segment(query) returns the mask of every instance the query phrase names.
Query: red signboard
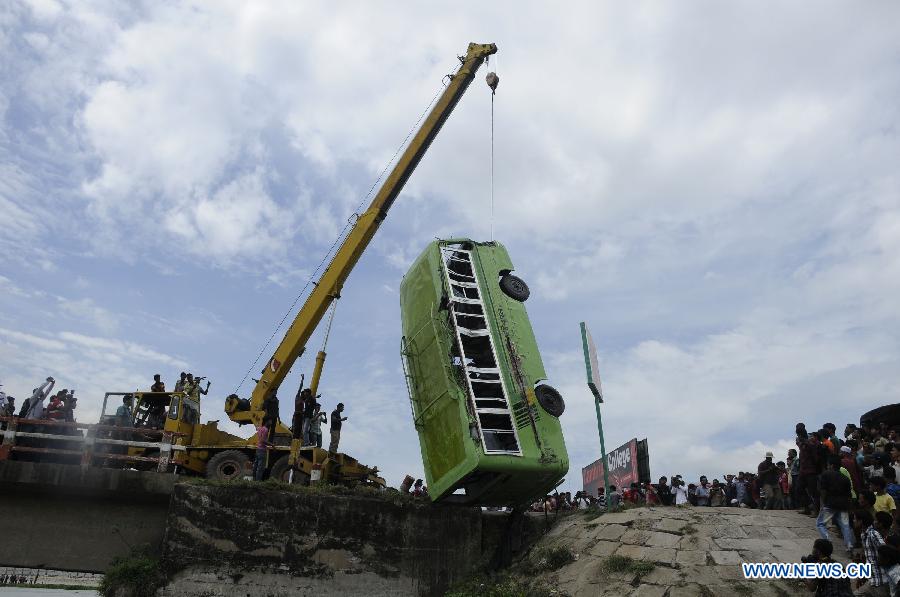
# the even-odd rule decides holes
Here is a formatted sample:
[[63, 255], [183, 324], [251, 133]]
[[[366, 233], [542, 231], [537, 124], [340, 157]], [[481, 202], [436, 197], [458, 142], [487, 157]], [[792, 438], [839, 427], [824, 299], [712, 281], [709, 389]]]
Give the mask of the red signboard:
[[[614, 485], [619, 489], [630, 487], [631, 483], [640, 481], [637, 440], [633, 439], [627, 443], [608, 453], [607, 458], [610, 485]], [[584, 491], [594, 496], [598, 495], [597, 489], [604, 485], [603, 461], [600, 459], [582, 469]]]

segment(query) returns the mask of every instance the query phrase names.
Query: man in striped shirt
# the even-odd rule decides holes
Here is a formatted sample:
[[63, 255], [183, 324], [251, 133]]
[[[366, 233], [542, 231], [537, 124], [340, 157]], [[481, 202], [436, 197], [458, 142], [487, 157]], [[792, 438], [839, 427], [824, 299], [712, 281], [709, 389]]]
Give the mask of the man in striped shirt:
[[886, 579], [881, 568], [878, 564], [878, 547], [885, 545], [882, 534], [877, 527], [878, 523], [873, 518], [870, 512], [866, 510], [858, 510], [856, 514], [856, 521], [861, 534], [861, 540], [866, 562], [872, 566], [872, 575], [860, 595], [887, 596], [889, 592]]

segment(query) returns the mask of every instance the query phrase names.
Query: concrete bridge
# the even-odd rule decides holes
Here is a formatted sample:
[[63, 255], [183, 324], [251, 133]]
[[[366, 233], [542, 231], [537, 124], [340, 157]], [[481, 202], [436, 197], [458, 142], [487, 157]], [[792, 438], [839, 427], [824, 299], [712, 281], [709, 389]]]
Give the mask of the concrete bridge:
[[0, 461], [0, 548], [0, 565], [31, 568], [48, 568], [80, 572], [103, 572], [115, 557], [129, 553], [132, 547], [146, 545], [157, 554], [161, 552], [165, 533], [168, 510], [177, 478], [173, 475], [100, 468], [83, 469], [79, 466], [13, 461]]
[[[116, 556], [127, 555], [134, 547], [145, 546], [163, 558], [172, 576], [167, 595], [249, 595], [314, 594], [421, 595], [442, 594], [450, 585], [489, 565], [496, 553], [508, 524], [508, 517], [482, 513], [479, 508], [441, 507], [395, 495], [395, 499], [336, 494], [296, 487], [275, 488], [253, 483], [211, 485], [186, 482], [175, 475], [55, 464], [0, 461], [0, 566], [57, 569], [82, 572], [104, 572]], [[533, 536], [539, 527], [529, 527]]]

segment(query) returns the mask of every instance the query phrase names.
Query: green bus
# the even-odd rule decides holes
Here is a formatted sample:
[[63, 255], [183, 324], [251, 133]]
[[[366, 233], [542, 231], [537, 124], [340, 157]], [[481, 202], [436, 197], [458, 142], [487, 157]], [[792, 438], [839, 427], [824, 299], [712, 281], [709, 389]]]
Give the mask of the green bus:
[[568, 457], [558, 416], [564, 411], [564, 400], [554, 388], [541, 382], [547, 378], [524, 303], [529, 295], [528, 285], [511, 273], [514, 269], [506, 249], [498, 242], [479, 243], [466, 238], [433, 241], [413, 264], [401, 283], [402, 359], [431, 500], [488, 506], [521, 505], [554, 490], [568, 470]]

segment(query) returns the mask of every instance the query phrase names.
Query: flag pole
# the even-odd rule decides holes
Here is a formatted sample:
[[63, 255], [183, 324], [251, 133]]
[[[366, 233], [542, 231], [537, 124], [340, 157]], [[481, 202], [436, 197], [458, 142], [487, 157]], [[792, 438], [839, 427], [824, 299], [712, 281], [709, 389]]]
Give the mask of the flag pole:
[[598, 367], [598, 362], [595, 345], [584, 321], [580, 325], [588, 384], [594, 397], [598, 431], [601, 450], [601, 459], [603, 468], [605, 500], [608, 506], [610, 491], [607, 456], [605, 446], [600, 405], [603, 400]]

